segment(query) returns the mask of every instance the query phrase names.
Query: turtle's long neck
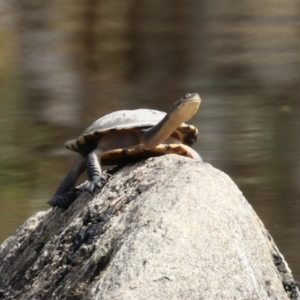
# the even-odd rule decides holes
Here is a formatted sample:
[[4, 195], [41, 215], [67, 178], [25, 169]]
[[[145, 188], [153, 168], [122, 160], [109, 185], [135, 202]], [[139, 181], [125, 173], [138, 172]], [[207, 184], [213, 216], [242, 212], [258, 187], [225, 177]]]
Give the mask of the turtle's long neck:
[[171, 115], [167, 114], [158, 124], [154, 126], [149, 129], [145, 130], [141, 137], [141, 144], [146, 148], [153, 148], [159, 144], [164, 143], [166, 139], [170, 137], [171, 135], [184, 121], [179, 117], [174, 114]]

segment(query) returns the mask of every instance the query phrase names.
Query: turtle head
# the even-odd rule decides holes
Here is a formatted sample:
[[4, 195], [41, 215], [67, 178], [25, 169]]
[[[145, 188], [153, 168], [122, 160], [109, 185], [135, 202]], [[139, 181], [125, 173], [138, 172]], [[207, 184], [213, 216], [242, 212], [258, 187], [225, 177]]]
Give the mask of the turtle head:
[[169, 111], [169, 115], [173, 115], [176, 119], [176, 115], [183, 122], [185, 122], [192, 118], [196, 113], [198, 110], [201, 103], [201, 99], [198, 93], [187, 93], [186, 95], [174, 103], [172, 107], [171, 107]]

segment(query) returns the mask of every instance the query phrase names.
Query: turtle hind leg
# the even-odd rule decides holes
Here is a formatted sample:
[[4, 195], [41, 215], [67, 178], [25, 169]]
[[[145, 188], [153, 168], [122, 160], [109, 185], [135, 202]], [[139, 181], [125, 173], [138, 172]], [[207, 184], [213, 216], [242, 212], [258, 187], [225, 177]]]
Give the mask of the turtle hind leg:
[[75, 200], [80, 193], [81, 191], [75, 188], [70, 188], [66, 193], [62, 194], [55, 194], [55, 196], [47, 203], [50, 205], [54, 208], [54, 207], [58, 207], [63, 209], [67, 209]]
[[109, 174], [105, 173], [102, 173], [99, 157], [101, 156], [101, 152], [98, 148], [89, 154], [87, 158], [87, 167], [88, 181], [85, 186], [84, 190], [88, 191], [89, 193], [93, 195], [97, 189], [97, 188], [101, 188], [107, 181], [108, 177], [109, 179]]
[[53, 207], [57, 207], [65, 209], [69, 207], [74, 201], [79, 194], [80, 192], [78, 189], [74, 188], [74, 186], [77, 180], [80, 175], [86, 168], [86, 160], [84, 157], [80, 157], [74, 164], [72, 168], [67, 175], [58, 188], [55, 194], [51, 200], [47, 203]]

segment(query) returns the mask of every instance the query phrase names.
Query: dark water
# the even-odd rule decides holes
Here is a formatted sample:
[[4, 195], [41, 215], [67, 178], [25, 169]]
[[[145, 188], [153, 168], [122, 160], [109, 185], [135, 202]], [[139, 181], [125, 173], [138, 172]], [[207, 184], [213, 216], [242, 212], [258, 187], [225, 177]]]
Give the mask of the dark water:
[[[66, 98], [49, 99], [48, 82], [50, 88], [57, 88], [61, 82], [51, 82], [52, 77], [44, 71], [45, 81], [42, 87], [36, 82], [29, 91], [33, 96], [28, 100], [26, 86], [32, 79], [20, 62], [25, 54], [20, 50], [18, 41], [23, 39], [10, 26], [2, 28], [0, 40], [11, 41], [2, 49], [0, 79], [3, 96], [0, 102], [1, 113], [0, 124], [0, 185], [0, 241], [13, 234], [17, 227], [35, 212], [49, 208], [46, 203], [52, 196], [61, 180], [69, 169], [76, 156], [63, 149], [64, 141], [75, 137], [95, 119], [113, 110], [147, 107], [166, 111], [172, 103], [187, 92], [198, 92], [202, 99], [201, 109], [191, 122], [199, 128], [200, 136], [194, 148], [201, 154], [205, 161], [222, 170], [234, 180], [272, 235], [289, 264], [296, 279], [300, 279], [300, 205], [299, 201], [300, 149], [299, 127], [300, 123], [299, 75], [300, 45], [298, 17], [300, 10], [296, 1], [262, 3], [258, 1], [237, 5], [232, 0], [225, 3], [218, 1], [190, 1], [170, 7], [169, 2], [162, 1], [158, 4], [148, 1], [143, 2], [129, 1], [128, 4], [100, 4], [95, 8], [84, 5], [77, 10], [66, 6], [63, 15], [62, 27], [67, 33], [65, 52], [74, 58], [71, 72], [77, 79], [77, 84], [70, 80], [70, 89], [80, 96], [69, 103]], [[31, 112], [35, 111], [44, 116], [44, 123]], [[26, 81], [21, 79], [21, 73], [29, 75]], [[60, 120], [73, 120], [73, 125], [65, 123]], [[69, 90], [62, 87], [62, 94]], [[58, 5], [52, 9], [57, 12]], [[39, 97], [35, 98], [37, 89]]]

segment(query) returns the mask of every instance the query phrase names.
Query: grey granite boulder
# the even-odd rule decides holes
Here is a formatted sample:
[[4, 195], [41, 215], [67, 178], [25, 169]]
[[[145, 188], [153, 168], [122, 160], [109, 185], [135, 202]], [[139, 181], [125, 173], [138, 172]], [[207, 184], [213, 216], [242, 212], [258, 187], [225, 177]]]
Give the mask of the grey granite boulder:
[[281, 299], [299, 299], [299, 290], [284, 259], [258, 217], [240, 191], [228, 176], [209, 165], [176, 155], [166, 155], [127, 166], [116, 172], [100, 192], [94, 198], [84, 192], [66, 211], [50, 210], [36, 214], [24, 223], [13, 236], [7, 239], [0, 248], [0, 299], [152, 299]]

